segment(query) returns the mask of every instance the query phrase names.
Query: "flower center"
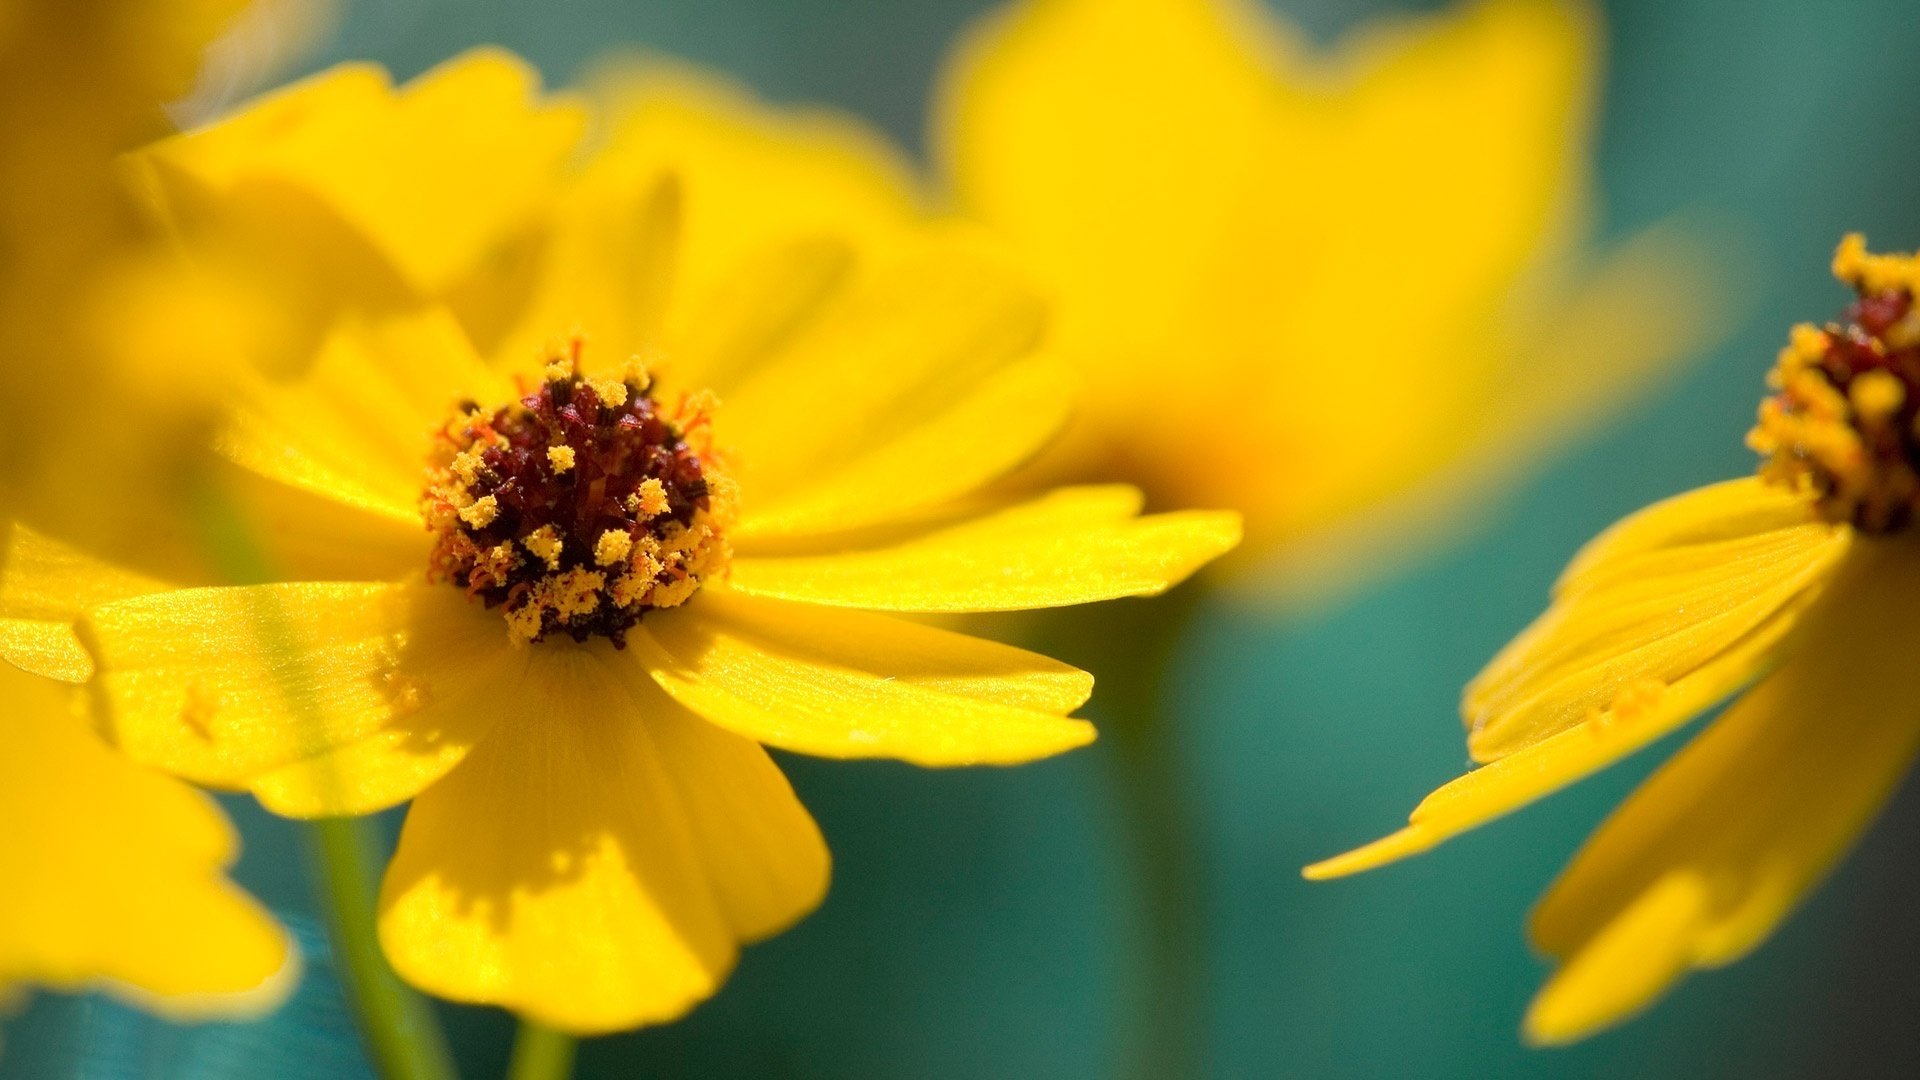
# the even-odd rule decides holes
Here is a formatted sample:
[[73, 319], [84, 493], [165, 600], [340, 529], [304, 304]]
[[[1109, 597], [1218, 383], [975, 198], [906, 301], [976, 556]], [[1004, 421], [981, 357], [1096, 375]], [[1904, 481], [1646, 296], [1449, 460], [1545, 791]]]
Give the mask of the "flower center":
[[636, 363], [620, 378], [585, 378], [580, 370], [581, 341], [575, 338], [547, 367], [539, 387], [517, 401], [489, 411], [467, 402], [436, 438], [421, 508], [436, 541], [429, 563], [429, 580], [450, 582], [503, 614], [514, 642], [536, 642], [555, 632], [583, 641], [597, 633], [624, 647], [625, 634], [648, 610], [684, 604], [705, 580], [726, 573], [731, 551], [725, 535], [735, 509], [734, 488], [711, 444], [707, 399], [695, 395], [667, 409], [650, 394], [650, 380]]
[[1858, 234], [1844, 238], [1833, 260], [1834, 275], [1857, 291], [1841, 322], [1795, 326], [1768, 380], [1775, 393], [1763, 401], [1748, 444], [1766, 458], [1759, 471], [1765, 479], [1807, 493], [1824, 519], [1878, 534], [1906, 528], [1920, 510], [1920, 313], [1913, 302], [1920, 279], [1920, 261], [1911, 256], [1869, 254]]

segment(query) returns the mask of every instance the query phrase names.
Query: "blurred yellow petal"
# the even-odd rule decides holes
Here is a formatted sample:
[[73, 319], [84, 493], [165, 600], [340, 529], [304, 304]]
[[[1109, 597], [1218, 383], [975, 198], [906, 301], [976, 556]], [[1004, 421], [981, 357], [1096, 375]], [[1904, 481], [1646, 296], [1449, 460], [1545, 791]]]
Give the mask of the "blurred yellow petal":
[[1068, 488], [1013, 507], [928, 531], [890, 546], [813, 555], [740, 557], [734, 561], [731, 585], [744, 593], [840, 606], [915, 612], [1000, 611], [1059, 606], [1163, 592], [1238, 543], [1241, 528], [1236, 514], [1193, 511], [1137, 517], [1138, 494], [1126, 488]]
[[766, 935], [812, 907], [824, 892], [827, 859], [817, 831], [764, 753], [656, 700], [645, 712], [598, 656], [571, 650], [558, 656], [522, 701], [524, 714], [499, 727], [457, 770], [423, 794], [411, 809], [382, 895], [380, 925], [383, 947], [403, 977], [443, 997], [502, 1005], [534, 1020], [576, 1033], [596, 1033], [674, 1019], [712, 993], [734, 964], [737, 941]]
[[1555, 445], [1586, 433], [1678, 371], [1673, 358], [1697, 353], [1728, 327], [1735, 300], [1726, 284], [1729, 271], [1706, 258], [1734, 246], [1733, 238], [1666, 224], [1630, 238], [1570, 282], [1536, 298], [1527, 313], [1512, 316], [1513, 363], [1501, 376], [1501, 385], [1447, 445], [1420, 451], [1418, 471], [1390, 487], [1330, 514], [1323, 506], [1314, 523], [1275, 546], [1264, 566], [1252, 567], [1236, 584], [1248, 596], [1302, 606], [1333, 599], [1383, 566], [1475, 526], [1499, 491], [1524, 479], [1548, 460]]
[[1360, 872], [1417, 853], [1570, 785], [1661, 737], [1765, 673], [1802, 642], [1801, 622], [1850, 548], [1851, 534], [1809, 519], [1805, 504], [1752, 480], [1707, 487], [1642, 510], [1593, 541], [1561, 578], [1553, 607], [1497, 657], [1468, 688], [1462, 704], [1475, 757], [1493, 762], [1446, 784], [1417, 805], [1406, 828], [1372, 844], [1306, 868], [1308, 878], [1322, 879]]
[[[847, 507], [858, 523], [885, 519], [890, 510], [922, 504], [913, 489], [880, 490], [860, 479], [861, 471], [904, 467], [910, 455], [927, 467], [951, 470], [953, 475], [923, 474], [919, 482], [952, 494], [1018, 462], [1058, 422], [1060, 403], [1039, 401], [1041, 393], [1066, 390], [1056, 377], [1039, 369], [1000, 377], [1029, 359], [1041, 332], [1044, 310], [1038, 297], [996, 257], [964, 238], [932, 240], [906, 254], [861, 266], [860, 276], [762, 362], [746, 366], [733, 384], [708, 385], [721, 396], [720, 431], [731, 450], [746, 507], [800, 503], [846, 474], [877, 504], [873, 510]], [[924, 428], [976, 430], [982, 407], [992, 400], [1020, 411], [1004, 419], [1014, 450], [985, 450], [991, 471], [925, 444]]]
[[73, 633], [71, 624], [90, 606], [160, 590], [167, 584], [111, 562], [99, 560], [15, 521], [5, 523], [5, 546], [0, 551], [0, 658], [28, 671], [69, 682], [82, 682], [92, 674], [92, 661]]
[[187, 189], [175, 196], [189, 201], [231, 197], [236, 191], [284, 188], [317, 200], [371, 243], [415, 290], [430, 297], [452, 285], [502, 234], [537, 211], [584, 127], [584, 114], [572, 103], [540, 101], [537, 76], [526, 63], [500, 50], [481, 49], [464, 54], [394, 91], [381, 70], [367, 65], [345, 65], [284, 90], [210, 128], [176, 137], [145, 151], [164, 183]]
[[292, 583], [178, 590], [105, 605], [87, 615], [80, 632], [99, 664], [93, 691], [112, 739], [134, 757], [203, 783], [251, 790], [271, 809], [298, 817], [365, 813], [405, 801], [457, 763], [481, 736], [512, 712], [513, 696], [532, 658], [507, 647], [500, 621], [447, 585], [356, 583]]
[[830, 758], [893, 757], [929, 766], [1022, 762], [1055, 754], [1093, 740], [1092, 726], [1061, 716], [1085, 700], [1091, 683], [1085, 675], [1043, 657], [974, 638], [877, 616], [759, 600], [710, 587], [694, 605], [651, 614], [633, 640], [633, 649], [662, 687], [679, 702], [722, 727], [769, 745]]
[[877, 431], [789, 494], [759, 502], [743, 513], [737, 533], [741, 543], [842, 531], [891, 520], [965, 496], [1034, 456], [1067, 419], [1072, 395], [1070, 376], [1056, 364], [1038, 359], [1005, 368], [950, 393], [924, 410], [891, 410], [891, 434]]
[[178, 782], [141, 768], [100, 744], [70, 707], [68, 692], [56, 684], [0, 666], [0, 695], [9, 703], [0, 725], [8, 744], [0, 758], [0, 818], [7, 836], [0, 858], [0, 986], [25, 982], [75, 992], [98, 987], [165, 1015], [185, 1019], [264, 1013], [283, 999], [297, 979], [298, 960], [288, 938], [263, 908], [223, 878], [237, 854], [237, 837], [211, 800]]
[[443, 310], [428, 308], [416, 313], [370, 322], [348, 319], [337, 326], [304, 378], [286, 386], [255, 379], [246, 404], [220, 435], [219, 449], [230, 461], [269, 479], [417, 529], [425, 463], [436, 432], [454, 415], [461, 399], [494, 402], [508, 397], [508, 383], [482, 365], [456, 323]]
[[1688, 286], [1699, 244], [1660, 233], [1589, 264], [1578, 248], [1597, 31], [1584, 4], [1559, 0], [1482, 0], [1437, 17], [1378, 21], [1321, 54], [1255, 4], [1237, 0], [1024, 0], [984, 23], [951, 62], [936, 120], [957, 202], [1010, 240], [1060, 307], [1054, 347], [1085, 373], [1087, 410], [1043, 476], [1051, 480], [1122, 479], [1146, 487], [1157, 506], [1234, 508], [1246, 513], [1251, 541], [1240, 564], [1293, 594], [1320, 593], [1406, 547], [1430, 542], [1463, 503], [1539, 460], [1545, 442], [1582, 430], [1717, 328], [1712, 298]]
[[[1251, 6], [1154, 0], [1052, 0], [1012, 5], [977, 29], [951, 60], [938, 119], [944, 158], [960, 205], [1016, 241], [1046, 280], [1063, 290], [1063, 335], [1105, 363], [1124, 364], [1145, 335], [1157, 345], [1186, 330], [1187, 307], [1235, 230], [1240, 206], [1254, 195], [1252, 173], [1285, 133], [1268, 131], [1288, 115], [1276, 106], [1268, 63], [1243, 35], [1254, 34]], [[1281, 202], [1290, 198], [1285, 187], [1260, 193]], [[1123, 376], [1093, 380], [1107, 390]]]
[[[1686, 968], [1724, 966], [1758, 945], [1858, 838], [1910, 766], [1920, 741], [1920, 716], [1902, 674], [1911, 669], [1911, 614], [1920, 599], [1920, 577], [1911, 540], [1860, 540], [1819, 606], [1806, 617], [1806, 649], [1750, 693], [1635, 793], [1590, 840], [1538, 908], [1531, 925], [1536, 943], [1567, 964], [1537, 1001], [1532, 1033], [1543, 1040], [1566, 1041], [1618, 1021], [1647, 1004]], [[1641, 964], [1671, 977], [1641, 985], [1633, 997], [1612, 993], [1593, 975], [1616, 938], [1632, 932]], [[1689, 888], [1697, 894], [1689, 904], [1668, 900], [1666, 917], [1627, 931], [1655, 895], [1670, 896]]]
[[835, 236], [864, 248], [883, 245], [918, 218], [913, 170], [899, 150], [857, 119], [821, 109], [769, 107], [728, 81], [694, 68], [656, 62], [618, 60], [605, 64], [588, 85], [611, 124], [608, 141], [595, 158], [589, 183], [627, 189], [663, 173], [677, 176], [685, 194], [684, 242], [674, 284], [689, 297], [704, 295], [744, 259], [772, 245], [815, 236]]

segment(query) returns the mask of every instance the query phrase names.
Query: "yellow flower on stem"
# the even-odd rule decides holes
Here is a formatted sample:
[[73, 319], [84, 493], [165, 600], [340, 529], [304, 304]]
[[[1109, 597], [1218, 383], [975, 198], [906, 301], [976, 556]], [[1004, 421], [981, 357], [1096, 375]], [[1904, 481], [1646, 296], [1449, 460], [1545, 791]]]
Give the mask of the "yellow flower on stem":
[[1566, 0], [1477, 0], [1441, 17], [1371, 24], [1328, 53], [1244, 0], [1025, 0], [990, 18], [954, 56], [935, 126], [955, 203], [1008, 238], [1058, 305], [1057, 350], [1082, 372], [1088, 408], [1047, 475], [1140, 483], [1156, 507], [1229, 506], [1247, 514], [1248, 542], [1232, 561], [1286, 586], [1319, 592], [1433, 533], [1432, 523], [1540, 458], [1540, 451], [1592, 425], [1702, 340], [1713, 305], [1689, 274], [1690, 249], [1672, 232], [1654, 232], [1596, 256], [1583, 244], [1597, 28], [1583, 4]]
[[[1251, 0], [1020, 0], [984, 22], [953, 55], [934, 122], [949, 198], [1009, 241], [1057, 307], [1053, 347], [1080, 372], [1087, 402], [1067, 437], [1027, 478], [1140, 484], [1155, 509], [1222, 505], [1245, 513], [1249, 539], [1215, 581], [1238, 596], [1322, 597], [1471, 517], [1472, 503], [1599, 420], [1703, 339], [1714, 303], [1698, 291], [1689, 245], [1666, 229], [1600, 252], [1585, 243], [1596, 21], [1578, 0], [1475, 0], [1439, 17], [1368, 24], [1336, 49], [1318, 50]], [[1106, 730], [1142, 906], [1126, 1037], [1139, 1045], [1121, 1054], [1140, 1077], [1198, 1072], [1206, 935], [1191, 896], [1203, 886], [1160, 676], [1194, 607], [1175, 603], [1135, 634], [1107, 637], [1105, 625], [1057, 628], [1135, 682]]]
[[1486, 765], [1430, 794], [1399, 833], [1306, 870], [1313, 879], [1358, 872], [1416, 853], [1573, 783], [1674, 730], [1728, 696], [1751, 688], [1627, 801], [1586, 845], [1532, 915], [1532, 938], [1561, 965], [1526, 1016], [1528, 1038], [1549, 1044], [1576, 1040], [1642, 1010], [1689, 970], [1726, 965], [1756, 947], [1848, 849], [1890, 795], [1920, 746], [1920, 717], [1908, 681], [1920, 636], [1910, 623], [1920, 600], [1920, 550], [1912, 529], [1920, 497], [1920, 314], [1913, 309], [1920, 262], [1910, 256], [1870, 256], [1857, 235], [1840, 246], [1833, 269], [1859, 296], [1839, 322], [1795, 327], [1774, 371], [1749, 444], [1765, 457], [1760, 477], [1717, 484], [1649, 507], [1614, 526], [1579, 553], [1556, 584], [1553, 605], [1473, 680], [1461, 704], [1471, 755]]
[[[364, 814], [413, 800], [381, 897], [380, 940], [399, 973], [453, 1000], [496, 1003], [568, 1033], [604, 1032], [674, 1019], [719, 987], [742, 945], [778, 933], [821, 902], [829, 865], [823, 839], [763, 746], [838, 758], [888, 757], [931, 766], [1026, 762], [1087, 743], [1094, 731], [1070, 714], [1089, 696], [1091, 677], [1042, 656], [882, 614], [1027, 609], [1162, 592], [1238, 540], [1235, 515], [1198, 512], [1142, 517], [1136, 490], [1085, 486], [1012, 501], [978, 493], [1045, 443], [1065, 417], [1067, 380], [1036, 346], [1041, 306], [1019, 279], [965, 233], [821, 211], [824, 190], [859, 208], [891, 160], [837, 121], [765, 117], [680, 76], [626, 84], [601, 154], [497, 243], [461, 246], [400, 210], [434, 207], [375, 162], [340, 154], [258, 153], [247, 132], [304, 137], [250, 113], [157, 150], [182, 177], [244, 179], [267, 164], [287, 197], [334, 214], [352, 207], [372, 250], [396, 253], [419, 303], [374, 309], [347, 303], [305, 371], [292, 381], [249, 380], [220, 440], [227, 496], [265, 543], [325, 575], [285, 572], [260, 585], [169, 589], [92, 608], [81, 623], [104, 724], [131, 755], [211, 786], [249, 790], [273, 811], [300, 817]], [[334, 94], [361, 72], [346, 68], [262, 106], [300, 105], [326, 131], [379, 130], [395, 99]], [[502, 128], [485, 111], [517, 98], [468, 98], [457, 131], [421, 124], [409, 137], [427, 142]], [[425, 78], [429, 87], [494, 76], [508, 60], [480, 52]], [[448, 200], [488, 185], [464, 176]]]

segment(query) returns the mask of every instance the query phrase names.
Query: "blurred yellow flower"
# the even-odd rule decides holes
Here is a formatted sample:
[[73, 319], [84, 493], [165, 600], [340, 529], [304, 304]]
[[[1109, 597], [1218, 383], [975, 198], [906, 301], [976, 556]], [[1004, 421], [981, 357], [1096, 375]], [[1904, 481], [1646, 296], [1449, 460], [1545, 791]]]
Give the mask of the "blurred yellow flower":
[[1562, 965], [1526, 1017], [1529, 1038], [1550, 1044], [1575, 1040], [1644, 1008], [1690, 969], [1728, 964], [1761, 943], [1864, 830], [1909, 766], [1920, 743], [1920, 713], [1910, 693], [1913, 658], [1920, 650], [1920, 550], [1911, 526], [1920, 507], [1920, 314], [1913, 307], [1920, 265], [1912, 256], [1868, 256], [1859, 237], [1849, 237], [1835, 258], [1835, 273], [1859, 294], [1842, 322], [1795, 327], [1749, 442], [1767, 458], [1759, 478], [1726, 482], [1661, 502], [1618, 523], [1577, 555], [1556, 586], [1552, 607], [1468, 686], [1462, 705], [1473, 758], [1489, 764], [1433, 792], [1399, 833], [1308, 869], [1314, 879], [1357, 872], [1418, 852], [1566, 786], [1665, 735], [1749, 683], [1753, 687], [1622, 806], [1582, 850], [1532, 916], [1533, 940]]
[[115, 155], [168, 130], [162, 105], [192, 87], [202, 51], [241, 6], [231, 0], [166, 0], [107, 4], [11, 3], [0, 14], [0, 288], [0, 569], [0, 697], [7, 702], [0, 770], [0, 996], [37, 985], [66, 990], [103, 988], [169, 1016], [241, 1015], [271, 1007], [291, 988], [298, 965], [286, 935], [262, 909], [223, 878], [237, 841], [217, 806], [188, 786], [119, 757], [100, 742], [77, 710], [76, 691], [53, 680], [82, 681], [92, 668], [69, 626], [81, 598], [105, 600], [148, 586], [123, 575], [90, 574], [73, 583], [79, 594], [64, 597], [45, 592], [39, 579], [48, 567], [74, 565], [78, 555], [19, 523], [20, 514], [120, 499], [141, 485], [132, 467], [115, 473], [126, 487], [107, 500], [43, 497], [83, 464], [81, 448], [102, 444], [158, 450], [145, 419], [160, 427], [174, 419], [162, 409], [123, 409], [139, 390], [122, 379], [121, 358], [97, 333], [91, 316], [121, 287], [141, 247], [141, 232], [110, 167]]
[[253, 1014], [274, 1006], [290, 991], [300, 966], [286, 935], [265, 911], [221, 876], [238, 852], [233, 831], [211, 799], [106, 747], [87, 724], [77, 688], [57, 682], [85, 679], [92, 665], [71, 631], [71, 613], [81, 605], [137, 594], [155, 586], [135, 576], [106, 570], [76, 552], [14, 522], [0, 540], [0, 697], [8, 703], [0, 759], [0, 881], [0, 991], [38, 985], [69, 991], [102, 988], [164, 1015], [183, 1018]]
[[1432, 531], [1430, 517], [1462, 517], [1460, 502], [1538, 461], [1539, 451], [1591, 425], [1702, 339], [1704, 299], [1682, 265], [1686, 247], [1653, 234], [1592, 259], [1583, 239], [1597, 29], [1585, 5], [1567, 0], [1479, 0], [1442, 17], [1368, 24], [1335, 52], [1319, 53], [1246, 0], [1022, 0], [984, 23], [954, 57], [935, 125], [953, 199], [1013, 243], [1059, 306], [1054, 343], [1087, 383], [1087, 414], [1048, 475], [1138, 482], [1157, 506], [1229, 505], [1246, 513], [1250, 540], [1236, 561], [1290, 586], [1317, 589]]
[[[305, 265], [289, 278], [348, 291], [318, 301], [338, 314], [298, 379], [240, 381], [242, 402], [218, 439], [228, 492], [278, 560], [265, 585], [168, 589], [91, 608], [81, 623], [106, 727], [132, 756], [213, 786], [248, 790], [290, 816], [361, 814], [414, 800], [381, 897], [380, 938], [403, 977], [450, 999], [497, 1003], [572, 1033], [619, 1029], [674, 1018], [718, 988], [742, 944], [776, 933], [818, 905], [827, 885], [827, 848], [762, 744], [833, 758], [888, 757], [935, 766], [1029, 761], [1086, 743], [1089, 676], [1041, 656], [877, 613], [1023, 609], [1161, 592], [1237, 541], [1237, 516], [1197, 512], [1143, 517], [1129, 487], [1071, 488], [1012, 503], [975, 494], [1051, 437], [1067, 412], [1064, 375], [1034, 350], [1042, 310], [1026, 287], [968, 234], [913, 226], [887, 155], [848, 124], [823, 117], [778, 117], [681, 72], [610, 79], [610, 136], [576, 180], [553, 187], [550, 168], [578, 129], [575, 106], [532, 102], [533, 78], [510, 56], [479, 51], [395, 94], [368, 68], [340, 68], [149, 154], [162, 194], [243, 234], [288, 212], [350, 225], [361, 247], [350, 266]], [[394, 166], [389, 149], [439, 170], [423, 177]], [[249, 226], [225, 200], [256, 200]]]

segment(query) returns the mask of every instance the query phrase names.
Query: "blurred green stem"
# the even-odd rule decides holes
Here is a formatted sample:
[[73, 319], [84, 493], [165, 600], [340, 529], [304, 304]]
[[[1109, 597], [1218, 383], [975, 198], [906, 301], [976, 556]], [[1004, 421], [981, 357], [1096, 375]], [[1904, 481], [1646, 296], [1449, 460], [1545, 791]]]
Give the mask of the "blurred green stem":
[[508, 1080], [566, 1080], [572, 1074], [577, 1045], [573, 1037], [530, 1020], [522, 1019], [517, 1034], [508, 1073]]
[[322, 897], [327, 910], [336, 963], [373, 1065], [385, 1080], [453, 1080], [456, 1074], [451, 1055], [430, 1004], [398, 980], [380, 950], [374, 916], [380, 838], [371, 818], [321, 818], [306, 824]]
[[[326, 911], [336, 965], [372, 1063], [384, 1080], [457, 1080], [453, 1060], [430, 1004], [396, 978], [379, 947], [375, 919], [381, 838], [371, 818], [333, 818], [307, 822], [307, 838], [322, 903]], [[230, 584], [253, 584], [276, 580], [270, 556], [255, 537], [249, 523], [208, 477], [195, 477], [186, 499], [204, 549]], [[286, 612], [267, 597], [255, 613], [262, 646], [276, 651], [289, 674], [305, 662]], [[288, 706], [293, 714], [312, 721], [317, 704], [297, 690], [302, 680], [287, 678]]]
[[1170, 715], [1169, 675], [1204, 595], [1198, 583], [1189, 583], [1163, 596], [1062, 611], [1055, 626], [1063, 657], [1095, 673], [1097, 683], [1091, 711], [1102, 722], [1101, 740], [1128, 873], [1135, 890], [1122, 985], [1119, 1072], [1129, 1080], [1190, 1080], [1203, 1074], [1204, 1003], [1210, 982], [1206, 973], [1202, 869], [1177, 717]]

